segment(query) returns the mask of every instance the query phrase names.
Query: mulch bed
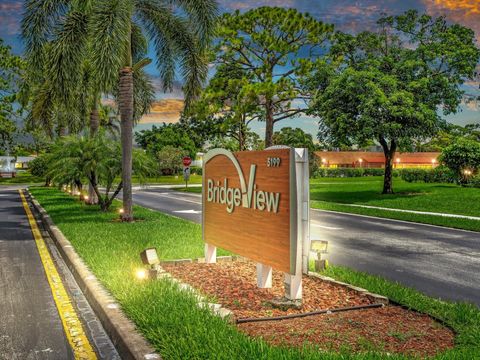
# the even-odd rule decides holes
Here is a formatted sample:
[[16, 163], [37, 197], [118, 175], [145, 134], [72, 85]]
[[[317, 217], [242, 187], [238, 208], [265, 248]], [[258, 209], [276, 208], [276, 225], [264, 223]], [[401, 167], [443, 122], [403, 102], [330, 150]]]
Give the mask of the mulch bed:
[[[413, 354], [422, 356], [433, 355], [454, 346], [454, 333], [428, 316], [404, 309], [398, 306], [389, 305], [382, 308], [369, 309], [319, 315], [278, 321], [257, 322], [238, 324], [240, 330], [253, 337], [260, 337], [272, 344], [277, 345], [303, 346], [307, 344], [323, 350], [363, 352], [374, 350], [395, 353]], [[272, 289], [259, 289], [256, 285], [256, 263], [236, 261], [213, 264], [195, 263], [187, 263], [180, 266], [166, 265], [165, 270], [181, 281], [189, 284], [233, 312], [236, 319], [278, 316], [312, 311], [371, 304], [371, 300], [364, 295], [342, 286], [330, 283], [314, 277], [303, 276], [303, 308], [283, 310], [271, 307], [270, 300], [283, 296], [283, 274], [274, 270]]]

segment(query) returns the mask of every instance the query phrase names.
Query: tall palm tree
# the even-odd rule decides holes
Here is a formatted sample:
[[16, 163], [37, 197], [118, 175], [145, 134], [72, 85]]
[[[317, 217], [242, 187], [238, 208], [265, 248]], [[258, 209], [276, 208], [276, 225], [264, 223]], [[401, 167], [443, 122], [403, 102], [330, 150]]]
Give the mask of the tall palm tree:
[[[139, 81], [145, 76], [141, 69], [150, 62], [144, 57], [150, 41], [155, 50], [156, 63], [165, 89], [171, 89], [177, 68], [183, 77], [186, 106], [197, 96], [208, 70], [205, 49], [214, 30], [214, 24], [217, 14], [217, 5], [215, 0], [90, 0], [83, 1], [65, 0], [27, 0], [22, 29], [28, 57], [32, 59], [41, 59], [45, 57], [44, 44], [52, 38], [59, 40], [52, 45], [54, 53], [48, 60], [56, 71], [50, 75], [57, 87], [59, 96], [65, 96], [65, 101], [71, 100], [72, 93], [69, 89], [80, 81], [80, 67], [87, 54], [91, 62], [94, 76], [100, 90], [104, 93], [118, 93], [118, 102], [121, 121], [122, 167], [124, 222], [133, 220], [131, 183], [132, 167], [132, 134], [135, 115], [135, 78]], [[51, 26], [60, 22], [62, 26]]]

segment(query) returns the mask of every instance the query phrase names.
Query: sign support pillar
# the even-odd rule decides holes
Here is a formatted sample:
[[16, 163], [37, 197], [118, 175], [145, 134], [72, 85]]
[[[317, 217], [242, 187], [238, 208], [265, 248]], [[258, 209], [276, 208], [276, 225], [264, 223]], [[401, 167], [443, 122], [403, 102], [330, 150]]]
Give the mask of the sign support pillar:
[[272, 286], [272, 267], [259, 263], [258, 262], [256, 266], [257, 272], [257, 286], [260, 288], [271, 288]]
[[209, 244], [205, 244], [205, 262], [208, 263], [216, 263], [216, 261], [217, 255], [216, 257], [217, 250], [216, 246]]

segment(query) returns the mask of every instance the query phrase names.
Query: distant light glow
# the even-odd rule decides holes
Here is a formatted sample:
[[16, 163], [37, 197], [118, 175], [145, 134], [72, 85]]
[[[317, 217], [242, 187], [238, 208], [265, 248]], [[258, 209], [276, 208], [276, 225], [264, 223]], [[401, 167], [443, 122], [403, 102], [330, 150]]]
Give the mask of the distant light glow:
[[121, 208], [117, 211], [121, 214], [125, 213], [124, 212], [124, 209], [122, 208]]

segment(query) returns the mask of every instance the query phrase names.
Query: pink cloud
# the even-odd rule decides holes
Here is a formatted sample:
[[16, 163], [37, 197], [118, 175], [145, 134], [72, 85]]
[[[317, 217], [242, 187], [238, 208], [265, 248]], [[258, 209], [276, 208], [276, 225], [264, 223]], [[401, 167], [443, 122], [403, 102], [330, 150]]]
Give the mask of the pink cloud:
[[21, 1], [7, 1], [0, 3], [0, 35], [5, 36], [17, 35], [20, 30], [20, 20], [22, 12], [23, 5]]

